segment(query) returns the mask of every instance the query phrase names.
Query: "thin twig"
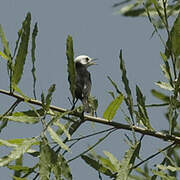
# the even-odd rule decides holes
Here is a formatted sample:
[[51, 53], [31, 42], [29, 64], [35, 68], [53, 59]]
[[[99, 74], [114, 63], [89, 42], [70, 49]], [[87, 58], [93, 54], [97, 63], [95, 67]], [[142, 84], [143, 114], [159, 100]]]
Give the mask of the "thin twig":
[[[95, 133], [85, 136], [78, 138], [76, 138], [68, 140], [68, 142], [71, 141], [76, 141], [70, 145], [69, 148], [73, 148], [71, 147], [73, 146], [77, 143], [80, 142], [78, 141], [89, 137], [103, 133], [114, 130], [118, 130], [114, 128], [111, 128], [109, 129]], [[63, 155], [68, 151], [66, 151], [61, 155]]]
[[113, 132], [117, 129], [113, 129], [113, 130], [107, 133], [104, 137], [100, 139], [93, 145], [86, 150], [80, 154], [69, 160], [66, 162], [68, 163], [78, 158], [84, 154], [85, 154], [91, 150], [95, 147], [106, 138]]
[[131, 169], [135, 169], [136, 168], [145, 162], [153, 158], [162, 152], [166, 150], [175, 145], [176, 146], [175, 142], [167, 146], [161, 150], [150, 156], [136, 165], [131, 168]]
[[15, 108], [21, 101], [22, 100], [17, 99], [6, 112], [2, 115], [0, 117], [1, 118], [5, 116], [11, 112], [13, 112]]
[[83, 139], [88, 138], [92, 136], [93, 136], [107, 132], [115, 129], [116, 128], [111, 128], [101, 131], [91, 134], [77, 138], [75, 138], [68, 140], [68, 142], [73, 141], [78, 141]]

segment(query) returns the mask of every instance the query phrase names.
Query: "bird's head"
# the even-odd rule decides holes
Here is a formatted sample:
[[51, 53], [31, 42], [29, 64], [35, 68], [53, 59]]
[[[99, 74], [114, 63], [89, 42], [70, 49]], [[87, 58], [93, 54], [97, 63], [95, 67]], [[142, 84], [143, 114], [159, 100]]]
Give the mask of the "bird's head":
[[85, 66], [87, 68], [92, 65], [95, 65], [96, 64], [95, 60], [97, 59], [93, 59], [86, 55], [81, 55], [75, 58], [75, 63], [80, 63], [80, 64]]

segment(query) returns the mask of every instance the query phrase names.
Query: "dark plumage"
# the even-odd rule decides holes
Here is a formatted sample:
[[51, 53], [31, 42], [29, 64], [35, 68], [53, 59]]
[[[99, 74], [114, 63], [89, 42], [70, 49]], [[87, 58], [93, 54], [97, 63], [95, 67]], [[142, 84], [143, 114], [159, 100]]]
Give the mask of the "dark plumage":
[[92, 61], [92, 59], [85, 55], [80, 55], [82, 56], [78, 56], [75, 60], [76, 76], [76, 81], [75, 96], [78, 101], [79, 98], [82, 102], [84, 109], [85, 112], [89, 113], [91, 111], [90, 106], [89, 108], [88, 98], [90, 94], [92, 82], [91, 81], [91, 76], [87, 68], [92, 65], [96, 63]]

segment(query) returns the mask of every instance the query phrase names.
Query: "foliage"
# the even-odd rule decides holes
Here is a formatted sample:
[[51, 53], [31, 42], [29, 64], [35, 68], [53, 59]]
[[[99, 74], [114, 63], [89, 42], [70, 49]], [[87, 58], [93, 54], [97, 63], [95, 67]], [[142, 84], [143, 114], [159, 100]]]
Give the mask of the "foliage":
[[118, 3], [114, 3], [113, 6], [113, 8], [117, 8], [118, 9], [115, 13], [120, 14], [127, 17], [147, 17], [148, 15], [146, 11], [147, 8], [149, 13], [149, 14], [153, 19], [153, 23], [155, 23], [156, 27], [161, 29], [166, 27], [162, 19], [164, 13], [164, 9], [166, 5], [166, 16], [168, 17], [176, 15], [179, 11], [180, 6], [180, 2], [176, 0], [175, 1], [171, 0], [170, 1], [164, 0], [157, 1], [155, 0], [125, 0], [123, 1]]
[[[135, 91], [132, 87], [131, 81], [128, 78], [128, 73], [123, 56], [122, 50], [120, 50], [119, 59], [121, 78], [124, 90], [119, 89], [121, 86], [117, 83], [109, 75], [108, 78], [114, 89], [109, 92], [113, 99], [107, 106], [104, 112], [103, 118], [93, 116], [97, 109], [98, 103], [94, 97], [89, 97], [89, 103], [94, 112], [90, 116], [80, 112], [78, 107], [72, 111], [64, 109], [51, 105], [55, 90], [55, 83], [50, 86], [46, 93], [42, 92], [41, 97], [36, 97], [36, 60], [35, 56], [36, 46], [36, 37], [39, 29], [36, 22], [31, 34], [31, 14], [27, 13], [26, 17], [22, 24], [22, 26], [18, 32], [18, 36], [13, 53], [10, 50], [8, 41], [1, 25], [0, 26], [0, 37], [3, 49], [0, 54], [7, 66], [9, 77], [9, 91], [1, 90], [0, 88], [0, 93], [16, 98], [16, 101], [11, 105], [7, 111], [0, 115], [0, 132], [5, 131], [9, 122], [27, 123], [28, 127], [38, 123], [42, 125], [41, 131], [34, 137], [4, 139], [0, 139], [0, 146], [8, 149], [10, 151], [0, 158], [0, 167], [6, 167], [14, 172], [13, 179], [23, 180], [29, 178], [52, 179], [60, 180], [65, 179], [70, 180], [74, 178], [70, 168], [70, 162], [75, 160], [80, 157], [84, 162], [97, 171], [100, 179], [102, 174], [110, 179], [118, 180], [145, 179], [177, 179], [178, 175], [180, 163], [179, 148], [178, 144], [180, 141], [179, 134], [180, 126], [178, 121], [180, 104], [179, 99], [180, 83], [179, 60], [180, 51], [179, 42], [180, 37], [179, 34], [180, 13], [176, 18], [171, 29], [168, 21], [169, 16], [176, 14], [179, 7], [179, 1], [175, 1], [168, 4], [166, 0], [157, 1], [153, 0], [137, 0], [134, 4], [132, 0], [127, 0], [113, 6], [126, 4], [119, 12], [126, 16], [135, 16], [146, 15], [154, 28], [154, 34], [157, 34], [163, 44], [164, 52], [160, 52], [162, 60], [161, 70], [166, 80], [160, 80], [155, 83], [160, 89], [155, 89], [151, 90], [153, 96], [163, 103], [158, 103], [147, 104], [145, 95], [142, 90], [143, 88], [136, 85]], [[104, 155], [95, 153], [95, 147], [105, 141], [109, 135], [120, 129], [129, 130], [132, 134], [124, 134], [124, 141], [129, 147], [122, 158], [117, 158], [111, 153], [105, 150], [103, 151]], [[34, 98], [26, 96], [24, 92], [19, 87], [19, 83], [23, 76], [24, 68], [28, 54], [30, 38], [32, 39], [31, 49], [32, 65], [32, 89]], [[66, 48], [68, 79], [70, 90], [74, 104], [75, 97], [74, 93], [75, 85], [75, 70], [74, 61], [73, 38], [69, 35], [66, 42]], [[151, 136], [168, 141], [175, 141], [169, 145], [162, 149], [158, 149], [156, 153], [152, 154], [145, 159], [141, 158], [143, 144], [142, 143], [144, 135]], [[160, 107], [166, 110], [165, 118], [168, 120], [168, 129], [159, 132], [152, 127], [149, 108]], [[72, 136], [85, 121], [91, 121], [111, 126], [112, 128], [90, 134], [73, 139]], [[95, 144], [89, 147], [71, 159], [66, 154], [73, 155], [72, 146], [83, 139], [106, 133], [103, 137], [99, 138]], [[159, 155], [160, 153], [164, 158], [158, 161], [154, 166], [147, 164], [149, 160]], [[159, 25], [155, 19], [159, 21], [167, 34], [166, 40], [163, 39], [158, 29]], [[24, 165], [23, 161], [28, 154], [31, 158], [33, 163], [30, 167]], [[16, 109], [20, 103], [26, 104], [29, 108], [23, 111]], [[125, 119], [126, 124], [122, 124], [119, 119], [119, 115]], [[133, 93], [137, 95], [135, 99]], [[140, 137], [137, 133], [142, 133]], [[36, 105], [41, 106], [37, 109]], [[35, 100], [40, 98], [41, 101]]]

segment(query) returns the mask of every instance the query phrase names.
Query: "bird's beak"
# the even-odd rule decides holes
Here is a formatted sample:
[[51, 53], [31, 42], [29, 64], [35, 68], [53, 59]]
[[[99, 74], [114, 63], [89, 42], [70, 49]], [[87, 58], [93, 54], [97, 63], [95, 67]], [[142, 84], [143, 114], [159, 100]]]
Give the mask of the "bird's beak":
[[88, 66], [95, 65], [97, 65], [96, 60], [99, 60], [96, 58], [95, 58], [91, 59], [91, 60], [88, 64]]

